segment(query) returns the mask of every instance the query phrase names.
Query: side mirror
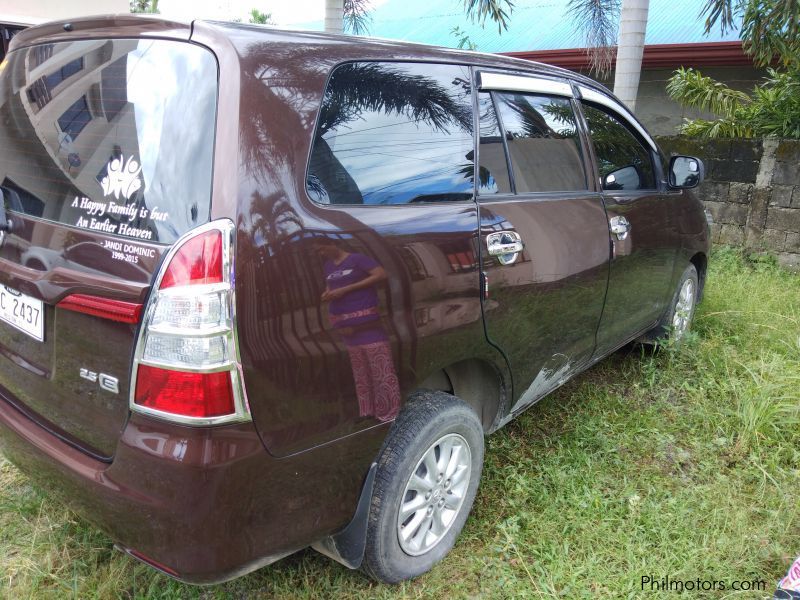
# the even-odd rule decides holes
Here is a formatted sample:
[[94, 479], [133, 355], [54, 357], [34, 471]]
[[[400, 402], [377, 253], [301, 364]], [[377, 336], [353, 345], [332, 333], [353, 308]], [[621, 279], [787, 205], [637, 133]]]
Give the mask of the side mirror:
[[680, 189], [688, 189], [696, 187], [703, 181], [705, 174], [704, 164], [700, 159], [693, 157], [680, 155], [671, 157], [670, 161], [669, 176], [669, 183], [670, 187]]
[[604, 190], [638, 190], [641, 186], [641, 177], [637, 167], [633, 165], [630, 165], [613, 171], [607, 174], [602, 181], [602, 186]]

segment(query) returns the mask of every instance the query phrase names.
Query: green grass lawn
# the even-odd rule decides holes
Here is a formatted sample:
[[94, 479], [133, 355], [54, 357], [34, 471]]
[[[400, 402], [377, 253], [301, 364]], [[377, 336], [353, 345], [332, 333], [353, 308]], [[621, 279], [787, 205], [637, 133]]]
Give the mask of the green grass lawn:
[[[755, 598], [768, 597], [800, 548], [800, 277], [781, 270], [768, 261], [749, 262], [730, 250], [719, 250], [713, 257], [707, 290], [688, 341], [680, 348], [668, 347], [655, 354], [636, 347], [621, 350], [532, 408], [522, 417], [488, 439], [486, 467], [474, 509], [455, 549], [441, 565], [417, 580], [395, 587], [379, 585], [309, 550], [223, 586], [198, 588], [177, 583], [113, 550], [111, 540], [56, 501], [32, 487], [28, 479], [0, 457], [0, 598], [284, 598], [566, 597], [571, 598], [707, 597]], [[642, 576], [667, 577], [674, 579], [724, 581], [726, 591], [650, 594], [641, 592]], [[766, 580], [764, 592], [736, 592], [729, 589], [732, 581]]]

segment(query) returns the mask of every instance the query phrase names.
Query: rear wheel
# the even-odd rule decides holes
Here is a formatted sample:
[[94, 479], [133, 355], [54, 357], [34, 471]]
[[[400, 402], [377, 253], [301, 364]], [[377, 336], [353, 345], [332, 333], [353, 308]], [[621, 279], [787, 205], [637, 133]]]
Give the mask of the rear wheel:
[[649, 343], [657, 343], [664, 340], [680, 341], [690, 329], [697, 302], [699, 288], [697, 271], [693, 264], [689, 264], [684, 271], [680, 279], [669, 309], [655, 328], [643, 336], [642, 341]]
[[366, 550], [362, 567], [367, 574], [380, 581], [394, 583], [414, 577], [428, 571], [450, 551], [470, 512], [481, 474], [484, 449], [483, 430], [477, 415], [464, 402], [449, 394], [432, 391], [415, 394], [395, 421], [379, 460], [368, 525]]

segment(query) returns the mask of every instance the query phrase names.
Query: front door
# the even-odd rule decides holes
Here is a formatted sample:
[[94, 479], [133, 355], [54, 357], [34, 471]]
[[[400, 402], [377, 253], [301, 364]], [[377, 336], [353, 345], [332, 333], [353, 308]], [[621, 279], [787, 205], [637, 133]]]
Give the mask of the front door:
[[514, 413], [553, 389], [588, 361], [594, 351], [596, 330], [601, 317], [608, 276], [609, 243], [607, 222], [601, 194], [592, 190], [593, 183], [587, 175], [588, 153], [581, 140], [571, 87], [565, 82], [528, 77], [480, 73], [481, 88], [478, 99], [480, 135], [479, 151], [479, 197], [482, 268], [489, 290], [483, 304], [487, 338], [504, 352], [513, 374]]
[[624, 116], [628, 112], [610, 98], [591, 90], [581, 88], [583, 99], [581, 107], [590, 136], [597, 169], [596, 176], [602, 186], [609, 222], [612, 245], [609, 285], [602, 321], [598, 331], [596, 356], [603, 355], [654, 326], [665, 310], [669, 297], [676, 250], [674, 223], [670, 209], [671, 204], [659, 188], [660, 173], [655, 146], [641, 127], [635, 121]]

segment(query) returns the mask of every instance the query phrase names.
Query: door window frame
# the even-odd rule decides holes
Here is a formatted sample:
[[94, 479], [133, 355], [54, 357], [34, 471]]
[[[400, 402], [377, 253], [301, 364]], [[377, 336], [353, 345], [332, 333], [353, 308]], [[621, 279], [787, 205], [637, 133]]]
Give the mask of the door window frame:
[[[574, 102], [583, 133], [590, 151], [595, 187], [600, 193], [618, 195], [642, 195], [648, 193], [662, 193], [665, 189], [665, 183], [663, 169], [663, 158], [659, 147], [644, 128], [628, 109], [611, 97], [598, 91], [579, 84], [572, 84], [576, 92]], [[584, 103], [601, 107], [599, 109], [616, 119], [648, 152], [652, 164], [655, 187], [632, 190], [603, 190], [599, 169], [599, 165], [591, 132], [583, 108]]]
[[[576, 92], [577, 88], [570, 80], [537, 74], [514, 72], [489, 68], [473, 67], [473, 101], [475, 149], [474, 151], [476, 171], [480, 163], [480, 138], [478, 100], [479, 93], [484, 92], [489, 93], [501, 133], [511, 189], [510, 193], [478, 195], [476, 186], [475, 197], [480, 202], [507, 201], [511, 199], [556, 199], [560, 197], [571, 197], [582, 194], [602, 193], [602, 188], [598, 186], [594, 156], [590, 143], [585, 134], [585, 124]], [[506, 131], [499, 113], [495, 93], [507, 93], [518, 92], [534, 95], [562, 97], [569, 100], [576, 122], [576, 130], [580, 144], [580, 153], [586, 189], [576, 190], [517, 192], [515, 179], [506, 137]]]

